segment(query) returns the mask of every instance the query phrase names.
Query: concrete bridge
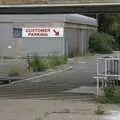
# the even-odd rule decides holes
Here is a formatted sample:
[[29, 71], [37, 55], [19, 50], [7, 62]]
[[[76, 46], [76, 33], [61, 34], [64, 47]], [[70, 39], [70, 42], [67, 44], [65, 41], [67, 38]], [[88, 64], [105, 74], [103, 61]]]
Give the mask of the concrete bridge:
[[52, 14], [69, 13], [76, 13], [85, 14], [100, 13], [100, 14], [105, 13], [111, 13], [120, 12], [120, 3], [90, 3], [88, 4], [32, 4], [16, 5], [0, 5], [0, 14]]
[[[47, 2], [46, 2], [47, 4], [85, 4], [86, 3], [87, 4], [87, 3], [119, 3], [120, 2], [120, 0], [46, 0]], [[45, 0], [44, 0], [45, 1]]]

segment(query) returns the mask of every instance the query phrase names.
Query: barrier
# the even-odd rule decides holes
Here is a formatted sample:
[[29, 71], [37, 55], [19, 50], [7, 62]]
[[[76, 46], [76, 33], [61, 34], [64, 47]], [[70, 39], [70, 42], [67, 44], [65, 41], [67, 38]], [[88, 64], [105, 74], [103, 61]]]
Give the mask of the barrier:
[[101, 86], [102, 90], [104, 87], [108, 85], [115, 86], [119, 86], [120, 78], [120, 57], [118, 56], [106, 56], [102, 57], [98, 57], [97, 60], [97, 76], [93, 77], [97, 80], [97, 95], [99, 95], [99, 90]]

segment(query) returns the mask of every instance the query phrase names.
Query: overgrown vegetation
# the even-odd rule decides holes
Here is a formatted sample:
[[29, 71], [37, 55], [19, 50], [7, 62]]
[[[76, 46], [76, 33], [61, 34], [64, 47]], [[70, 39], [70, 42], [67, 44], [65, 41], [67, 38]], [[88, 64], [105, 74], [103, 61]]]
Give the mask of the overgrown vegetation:
[[99, 23], [98, 29], [98, 33], [93, 34], [90, 39], [90, 49], [92, 52], [101, 53], [110, 53], [114, 50], [120, 50], [120, 14], [118, 13], [116, 14], [102, 14], [98, 15], [98, 25]]
[[50, 56], [45, 58], [41, 58], [36, 54], [32, 56], [31, 59], [29, 57], [27, 61], [28, 65], [28, 69], [31, 71], [32, 68], [33, 72], [38, 72], [43, 71], [49, 68], [54, 68], [62, 64], [66, 64], [67, 62], [67, 57], [65, 56]]
[[104, 33], [100, 33], [96, 32], [97, 33], [92, 34], [90, 38], [89, 44], [89, 48], [91, 52], [102, 53], [112, 53], [113, 47], [113, 43], [114, 45], [115, 41], [114, 37]]
[[19, 76], [23, 74], [24, 72], [21, 68], [17, 67], [15, 67], [11, 69], [10, 70], [8, 73], [9, 78], [10, 77]]
[[101, 103], [100, 105], [98, 105], [95, 111], [95, 114], [98, 115], [103, 115], [105, 112], [104, 107]]
[[120, 14], [118, 13], [116, 14], [102, 14], [98, 16], [99, 22], [99, 32], [103, 32], [108, 34], [114, 37], [115, 39], [115, 45], [114, 43], [113, 48], [116, 50], [120, 50]]
[[68, 63], [67, 62], [67, 57], [63, 57], [51, 56], [53, 57], [49, 57], [48, 60], [49, 64], [48, 62], [50, 68], [54, 68], [59, 65], [64, 64]]
[[38, 55], [34, 55], [33, 57], [32, 55], [32, 59], [29, 64], [31, 65], [28, 65], [32, 68], [33, 72], [42, 71], [46, 69], [45, 63], [44, 63], [43, 59], [40, 59]]
[[99, 102], [104, 103], [116, 104], [120, 104], [120, 87], [119, 87], [108, 86], [104, 88], [103, 93], [100, 97], [99, 95], [99, 100], [98, 98]]

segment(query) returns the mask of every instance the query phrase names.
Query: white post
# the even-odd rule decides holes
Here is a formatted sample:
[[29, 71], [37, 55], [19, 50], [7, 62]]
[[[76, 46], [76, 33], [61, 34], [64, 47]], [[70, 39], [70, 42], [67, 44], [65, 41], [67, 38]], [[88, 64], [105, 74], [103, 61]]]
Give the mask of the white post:
[[[99, 94], [99, 78], [97, 77], [97, 97]], [[99, 71], [99, 59], [97, 57], [97, 75], [98, 77]]]
[[97, 76], [97, 97], [99, 94], [99, 78]]
[[104, 66], [104, 59], [101, 60], [102, 72], [101, 72], [103, 77], [102, 82], [102, 90], [104, 87], [104, 79], [105, 81], [104, 77], [105, 79], [104, 73], [104, 69], [105, 71]]
[[[105, 59], [104, 58], [105, 62], [104, 60], [105, 66], [105, 76], [104, 74], [105, 79], [107, 79], [107, 60]], [[105, 87], [106, 85], [106, 81], [105, 82]]]

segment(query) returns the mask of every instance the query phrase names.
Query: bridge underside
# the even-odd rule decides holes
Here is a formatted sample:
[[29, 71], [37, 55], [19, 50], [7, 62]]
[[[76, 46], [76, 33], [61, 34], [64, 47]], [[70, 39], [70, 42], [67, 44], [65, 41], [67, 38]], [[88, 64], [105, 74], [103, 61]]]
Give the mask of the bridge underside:
[[55, 4], [47, 5], [36, 5], [38, 4], [34, 5], [3, 5], [5, 6], [1, 5], [0, 8], [0, 14], [52, 14], [69, 13], [77, 13], [84, 14], [101, 13], [111, 13], [120, 12], [120, 4], [114, 4], [110, 3], [112, 4], [70, 4], [62, 5], [64, 4], [59, 4], [53, 5]]
[[11, 4], [81, 4], [96, 3], [120, 3], [120, 0], [0, 0], [0, 4], [2, 5], [5, 4], [3, 5], [8, 4], [6, 5]]

